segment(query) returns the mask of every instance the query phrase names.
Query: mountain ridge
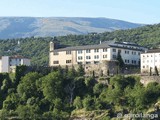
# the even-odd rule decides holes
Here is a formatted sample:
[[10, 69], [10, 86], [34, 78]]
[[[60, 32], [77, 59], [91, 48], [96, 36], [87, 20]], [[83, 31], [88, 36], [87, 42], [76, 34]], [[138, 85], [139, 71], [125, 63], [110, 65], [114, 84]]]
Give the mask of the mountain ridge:
[[22, 38], [34, 36], [36, 37], [57, 36], [62, 36], [72, 34], [86, 34], [94, 32], [99, 33], [110, 31], [113, 31], [123, 29], [128, 29], [140, 27], [144, 25], [145, 24], [140, 24], [128, 22], [126, 21], [113, 19], [100, 17], [100, 18], [79, 17], [0, 17], [0, 39], [17, 38]]

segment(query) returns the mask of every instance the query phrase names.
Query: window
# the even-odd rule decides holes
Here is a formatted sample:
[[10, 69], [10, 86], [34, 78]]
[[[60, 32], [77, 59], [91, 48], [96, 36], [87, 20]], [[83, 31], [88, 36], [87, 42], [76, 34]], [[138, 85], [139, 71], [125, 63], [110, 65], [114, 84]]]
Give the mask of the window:
[[112, 56], [114, 60], [115, 59], [118, 57], [115, 55]]
[[78, 56], [78, 60], [82, 60], [84, 58], [82, 56]]
[[136, 64], [136, 60], [132, 60], [132, 64]]
[[125, 51], [125, 54], [129, 54], [129, 51]]
[[136, 55], [136, 52], [132, 51], [132, 55]]
[[71, 54], [71, 51], [66, 51], [66, 54]]
[[129, 60], [125, 59], [125, 63], [129, 63]]
[[99, 55], [95, 55], [94, 58], [95, 59], [99, 59]]
[[104, 47], [103, 52], [107, 52], [107, 48], [105, 48]]
[[99, 49], [94, 49], [95, 54], [97, 52], [99, 52]]
[[142, 67], [145, 68], [145, 66]]
[[86, 62], [86, 64], [91, 64], [91, 62]]
[[82, 54], [82, 50], [78, 50], [78, 54]]
[[116, 52], [116, 49], [112, 49], [113, 52]]
[[66, 60], [66, 63], [71, 63], [71, 60]]
[[53, 64], [59, 64], [59, 61], [53, 61]]
[[90, 56], [86, 56], [86, 59], [91, 59], [91, 57]]
[[121, 53], [121, 50], [118, 50], [118, 53]]
[[94, 61], [94, 64], [98, 64], [100, 62], [98, 61]]
[[103, 58], [107, 58], [107, 55], [103, 55]]
[[88, 49], [87, 48], [86, 53], [90, 53], [90, 49]]
[[53, 52], [53, 55], [59, 55], [59, 53], [57, 52]]

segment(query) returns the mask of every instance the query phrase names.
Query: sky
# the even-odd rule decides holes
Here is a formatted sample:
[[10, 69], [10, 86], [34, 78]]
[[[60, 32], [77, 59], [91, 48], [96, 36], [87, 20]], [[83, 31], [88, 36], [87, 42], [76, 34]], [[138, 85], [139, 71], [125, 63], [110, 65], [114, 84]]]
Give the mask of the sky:
[[135, 23], [152, 24], [160, 23], [160, 0], [0, 0], [0, 17], [5, 17], [5, 16], [9, 17], [11, 16], [22, 17], [20, 16], [27, 17], [93, 17], [91, 18], [103, 17], [107, 18], [116, 19], [127, 21]]

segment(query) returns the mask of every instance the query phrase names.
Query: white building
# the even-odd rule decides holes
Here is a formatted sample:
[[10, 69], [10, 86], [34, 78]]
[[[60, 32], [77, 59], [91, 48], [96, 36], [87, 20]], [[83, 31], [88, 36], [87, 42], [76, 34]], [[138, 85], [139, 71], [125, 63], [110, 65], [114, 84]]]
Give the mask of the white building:
[[156, 66], [158, 70], [160, 73], [160, 49], [152, 49], [154, 50], [149, 50], [145, 53], [141, 54], [141, 73], [144, 74], [146, 73], [147, 74], [151, 72], [151, 74], [155, 74], [155, 68]]
[[104, 61], [111, 61], [116, 60], [118, 52], [120, 52], [120, 53], [125, 64], [132, 65], [139, 65], [140, 63], [140, 54], [145, 51], [145, 48], [137, 44], [128, 42], [117, 42], [112, 41], [107, 42], [102, 42], [101, 44], [95, 45], [77, 46], [73, 47], [57, 48], [55, 50], [55, 45], [52, 41], [50, 44], [49, 66], [68, 65], [73, 65], [81, 63], [84, 64], [96, 64], [100, 63]]
[[30, 66], [30, 59], [26, 58], [25, 58], [22, 56], [1, 56], [0, 59], [0, 73], [5, 72], [15, 72], [16, 66], [23, 65]]

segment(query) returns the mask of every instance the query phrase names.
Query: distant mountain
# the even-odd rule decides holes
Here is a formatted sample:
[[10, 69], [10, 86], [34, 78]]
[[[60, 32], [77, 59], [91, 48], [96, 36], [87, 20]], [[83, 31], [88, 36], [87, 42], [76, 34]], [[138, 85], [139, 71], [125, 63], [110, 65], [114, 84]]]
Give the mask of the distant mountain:
[[144, 25], [140, 24], [132, 23], [124, 21], [112, 19], [102, 18], [88, 18], [60, 17], [13, 17], [0, 17], [0, 39], [15, 38], [21, 38], [35, 36], [43, 37], [48, 36], [59, 36], [71, 34], [85, 34], [94, 32], [99, 33], [101, 33], [107, 31], [112, 31], [122, 29], [127, 29], [139, 27]]

